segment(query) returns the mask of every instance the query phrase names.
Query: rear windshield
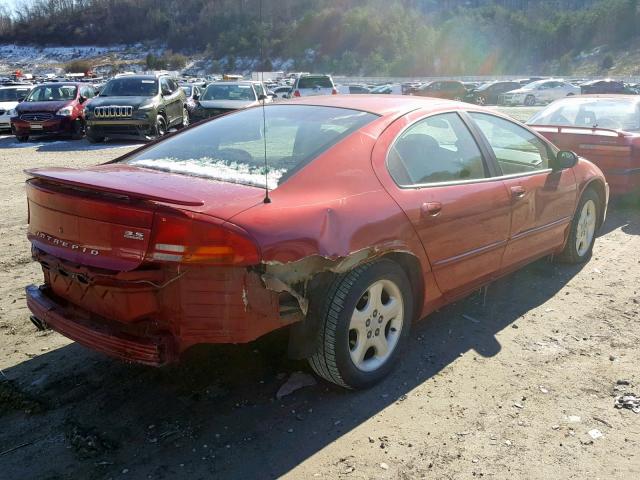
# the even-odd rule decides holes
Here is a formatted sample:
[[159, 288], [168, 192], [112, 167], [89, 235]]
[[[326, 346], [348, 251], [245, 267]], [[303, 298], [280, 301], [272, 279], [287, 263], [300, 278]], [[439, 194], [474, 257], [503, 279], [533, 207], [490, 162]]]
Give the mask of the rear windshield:
[[266, 148], [267, 166], [265, 171], [265, 145], [262, 108], [251, 108], [218, 118], [195, 127], [150, 147], [123, 161], [127, 164], [148, 168], [256, 186], [265, 187], [265, 176], [268, 176], [267, 187], [273, 189], [321, 153], [361, 127], [378, 117], [374, 114], [342, 108], [297, 105], [271, 105], [264, 108], [264, 121], [266, 125]]
[[108, 82], [102, 90], [100, 94], [101, 97], [112, 96], [136, 96], [151, 97], [157, 95], [158, 91], [158, 81], [154, 79], [128, 78], [117, 78]]
[[75, 99], [77, 91], [77, 87], [72, 85], [43, 85], [34, 88], [25, 100], [27, 102], [63, 101], [66, 101]]
[[301, 89], [312, 88], [333, 88], [332, 82], [330, 78], [326, 76], [319, 76], [315, 77], [307, 76], [299, 79], [297, 88]]
[[253, 89], [251, 85], [234, 84], [232, 85], [217, 85], [213, 84], [208, 86], [200, 99], [205, 101], [210, 100], [232, 100], [251, 101], [255, 101], [256, 97]]
[[581, 99], [577, 98], [559, 101], [554, 103], [535, 115], [529, 120], [528, 125], [551, 125], [585, 127], [596, 127], [635, 132], [640, 131], [640, 113], [638, 101], [619, 99]]

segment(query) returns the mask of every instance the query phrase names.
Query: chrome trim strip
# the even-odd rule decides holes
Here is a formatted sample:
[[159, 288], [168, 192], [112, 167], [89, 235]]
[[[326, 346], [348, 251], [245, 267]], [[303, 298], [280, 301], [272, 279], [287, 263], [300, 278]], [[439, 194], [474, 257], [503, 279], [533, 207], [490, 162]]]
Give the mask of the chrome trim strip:
[[483, 254], [499, 248], [507, 244], [507, 240], [501, 240], [491, 244], [468, 251], [461, 254], [438, 261], [432, 264], [433, 269], [441, 268], [460, 261], [465, 260], [471, 257]]
[[559, 225], [563, 224], [567, 224], [571, 222], [572, 217], [567, 216], [547, 224], [529, 229], [521, 232], [516, 235], [511, 237], [510, 240], [518, 240], [525, 237], [545, 231]]

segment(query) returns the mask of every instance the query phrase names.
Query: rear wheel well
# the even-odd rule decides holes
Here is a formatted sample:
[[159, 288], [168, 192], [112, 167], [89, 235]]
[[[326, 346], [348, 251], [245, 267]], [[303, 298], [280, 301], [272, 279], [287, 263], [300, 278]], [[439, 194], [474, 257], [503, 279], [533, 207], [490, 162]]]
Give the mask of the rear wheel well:
[[[292, 325], [290, 331], [288, 353], [291, 358], [298, 359], [308, 358], [315, 353], [317, 333], [322, 321], [322, 306], [327, 299], [326, 294], [335, 280], [341, 275], [349, 272], [337, 273], [329, 271], [323, 271], [316, 274], [306, 285], [306, 296], [309, 302], [309, 308], [307, 314], [302, 320]], [[421, 313], [424, 300], [424, 279], [419, 260], [414, 255], [403, 252], [390, 252], [368, 261], [374, 262], [383, 259], [388, 259], [399, 265], [406, 274], [412, 289], [414, 304], [414, 321]], [[366, 261], [352, 266], [350, 271], [366, 263]]]

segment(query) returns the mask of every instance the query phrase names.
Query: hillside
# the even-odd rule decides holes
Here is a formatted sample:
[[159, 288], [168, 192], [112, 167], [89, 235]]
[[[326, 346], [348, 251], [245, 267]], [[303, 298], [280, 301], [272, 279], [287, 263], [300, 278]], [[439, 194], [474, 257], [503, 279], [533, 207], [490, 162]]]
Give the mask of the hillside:
[[[137, 61], [145, 48], [155, 52], [166, 49], [183, 54], [189, 59], [201, 59], [202, 70], [233, 71], [251, 68], [268, 70], [284, 66], [297, 70], [320, 70], [349, 75], [429, 76], [434, 75], [488, 75], [533, 73], [560, 74], [638, 74], [637, 67], [622, 58], [638, 41], [640, 18], [637, 0], [609, 0], [578, 2], [584, 8], [576, 9], [574, 0], [548, 2], [489, 0], [435, 2], [428, 0], [263, 0], [263, 19], [260, 23], [260, 0], [182, 0], [178, 9], [175, 0], [32, 0], [12, 16], [0, 14], [0, 44], [84, 46], [142, 45], [135, 57]], [[264, 65], [259, 65], [261, 37], [264, 45]], [[0, 52], [0, 63], [11, 64]]]

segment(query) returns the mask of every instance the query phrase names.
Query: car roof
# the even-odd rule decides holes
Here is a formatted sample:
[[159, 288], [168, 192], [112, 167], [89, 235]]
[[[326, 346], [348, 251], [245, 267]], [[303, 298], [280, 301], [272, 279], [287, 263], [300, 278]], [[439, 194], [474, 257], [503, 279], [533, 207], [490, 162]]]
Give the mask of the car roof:
[[252, 85], [262, 83], [258, 81], [251, 81], [245, 80], [235, 81], [229, 80], [231, 81], [218, 81], [210, 83], [209, 86], [214, 85]]
[[126, 74], [128, 75], [123, 75], [114, 77], [112, 80], [115, 79], [129, 79], [150, 80], [156, 80], [162, 77], [171, 77], [168, 75], [135, 75], [130, 75]]
[[46, 82], [35, 86], [39, 87], [42, 86], [72, 86], [79, 87], [91, 85], [91, 84], [84, 83], [78, 82]]
[[365, 95], [356, 96], [342, 95], [300, 97], [295, 99], [279, 103], [279, 105], [291, 104], [304, 105], [333, 107], [364, 111], [382, 116], [393, 115], [401, 115], [422, 108], [431, 108], [438, 110], [450, 106], [456, 108], [460, 108], [460, 103], [455, 101], [425, 97], [396, 95]]

